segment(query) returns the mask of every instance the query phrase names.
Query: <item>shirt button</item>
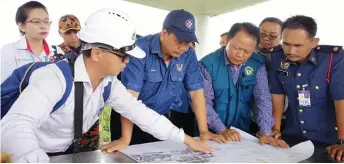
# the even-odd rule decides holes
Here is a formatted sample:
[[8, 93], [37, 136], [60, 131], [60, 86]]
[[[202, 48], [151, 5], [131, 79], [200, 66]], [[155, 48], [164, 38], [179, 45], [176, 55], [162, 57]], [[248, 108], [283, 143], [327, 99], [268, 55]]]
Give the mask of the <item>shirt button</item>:
[[300, 77], [301, 75], [301, 73], [297, 73], [297, 76]]
[[335, 128], [336, 132], [338, 129], [336, 126]]
[[299, 112], [302, 113], [304, 111], [301, 109], [299, 109]]
[[282, 81], [282, 84], [284, 84], [284, 81]]
[[304, 131], [303, 130], [303, 134], [306, 134], [308, 132]]
[[315, 89], [318, 90], [320, 89], [319, 86], [316, 86]]
[[300, 87], [300, 85], [297, 85], [296, 88], [299, 89]]
[[304, 121], [300, 121], [301, 124], [304, 124]]

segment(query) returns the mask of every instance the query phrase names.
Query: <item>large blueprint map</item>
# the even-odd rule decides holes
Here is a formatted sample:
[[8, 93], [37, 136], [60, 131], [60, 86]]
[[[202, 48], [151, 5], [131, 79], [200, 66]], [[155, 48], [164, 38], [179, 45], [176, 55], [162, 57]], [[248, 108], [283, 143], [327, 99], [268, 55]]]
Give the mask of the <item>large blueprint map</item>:
[[219, 144], [210, 141], [209, 143], [215, 150], [215, 152], [210, 154], [190, 151], [185, 145], [169, 141], [165, 141], [131, 146], [128, 149], [121, 151], [138, 162], [151, 163], [211, 163], [224, 162], [267, 163], [273, 162], [276, 163], [299, 162], [308, 158], [314, 153], [314, 145], [309, 141], [300, 144], [288, 149], [276, 149], [269, 145], [262, 146], [258, 144], [258, 140], [245, 132], [239, 131], [243, 140], [240, 142], [233, 142], [226, 144]]

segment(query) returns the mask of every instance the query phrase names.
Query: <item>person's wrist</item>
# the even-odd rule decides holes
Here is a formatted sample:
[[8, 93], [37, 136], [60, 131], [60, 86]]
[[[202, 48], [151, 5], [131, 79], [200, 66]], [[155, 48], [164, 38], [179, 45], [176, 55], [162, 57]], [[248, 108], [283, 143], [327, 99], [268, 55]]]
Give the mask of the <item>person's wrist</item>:
[[120, 140], [125, 143], [129, 144], [131, 141], [131, 137], [127, 136], [121, 136]]
[[189, 146], [192, 138], [190, 136], [186, 135], [185, 134], [184, 140], [184, 144], [188, 146]]
[[344, 145], [344, 138], [342, 139], [338, 139], [336, 144], [343, 145]]
[[275, 126], [277, 125], [273, 126], [272, 130], [275, 131], [280, 131], [280, 126]]
[[264, 132], [262, 132], [260, 131], [256, 133], [256, 137], [259, 138], [264, 136], [268, 136], [272, 135]]

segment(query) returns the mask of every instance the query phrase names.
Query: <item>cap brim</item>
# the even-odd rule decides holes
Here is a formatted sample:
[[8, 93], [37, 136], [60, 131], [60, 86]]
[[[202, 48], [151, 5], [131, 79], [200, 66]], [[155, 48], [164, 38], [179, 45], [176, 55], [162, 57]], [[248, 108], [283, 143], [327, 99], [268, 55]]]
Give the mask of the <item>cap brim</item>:
[[61, 30], [62, 29], [58, 30], [61, 32], [59, 33], [65, 33], [70, 30], [77, 30], [78, 31], [82, 28], [67, 28], [69, 29]]
[[177, 38], [178, 41], [183, 42], [197, 42], [198, 44], [198, 40], [195, 34], [196, 33], [190, 32], [180, 31], [171, 29], [173, 33], [174, 33]]
[[146, 54], [142, 49], [137, 46], [132, 50], [130, 51], [125, 52], [128, 54], [134, 57], [139, 58], [143, 58], [147, 55]]

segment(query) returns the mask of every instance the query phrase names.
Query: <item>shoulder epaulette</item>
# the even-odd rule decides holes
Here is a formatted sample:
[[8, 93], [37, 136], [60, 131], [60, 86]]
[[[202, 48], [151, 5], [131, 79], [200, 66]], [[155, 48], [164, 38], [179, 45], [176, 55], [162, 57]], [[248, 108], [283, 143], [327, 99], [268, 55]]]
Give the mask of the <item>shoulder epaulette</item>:
[[314, 51], [329, 53], [338, 53], [342, 51], [342, 46], [326, 45], [319, 45], [314, 48], [316, 50]]
[[270, 48], [269, 52], [272, 53], [283, 51], [283, 49], [281, 45], [280, 45]]

